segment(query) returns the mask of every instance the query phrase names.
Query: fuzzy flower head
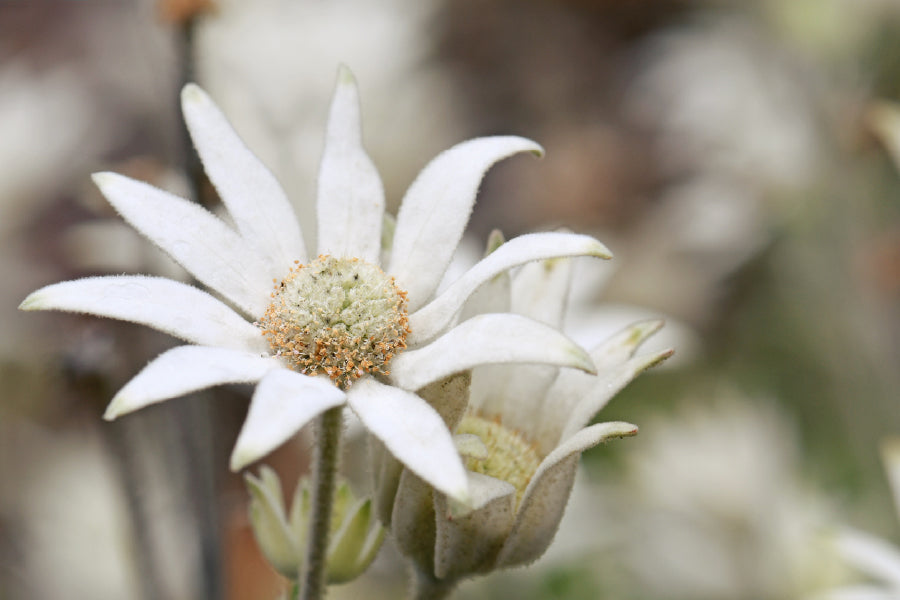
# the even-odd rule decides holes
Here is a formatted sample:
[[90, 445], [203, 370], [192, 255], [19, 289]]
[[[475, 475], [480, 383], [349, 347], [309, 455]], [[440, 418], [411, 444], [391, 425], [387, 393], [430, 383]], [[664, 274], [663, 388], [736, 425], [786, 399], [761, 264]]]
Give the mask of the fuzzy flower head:
[[[462, 506], [424, 484], [417, 475], [405, 469], [393, 480], [382, 476], [378, 510], [383, 521], [389, 523], [400, 550], [416, 564], [419, 586], [451, 586], [461, 578], [498, 569], [528, 564], [541, 556], [550, 545], [565, 510], [581, 453], [606, 440], [637, 434], [637, 427], [628, 423], [610, 422], [588, 425], [594, 416], [617, 392], [641, 372], [669, 357], [671, 350], [635, 355], [638, 346], [662, 325], [661, 320], [634, 324], [596, 346], [590, 354], [598, 369], [595, 374], [543, 365], [526, 367], [506, 365], [480, 366], [464, 378], [458, 375], [424, 391], [449, 424], [466, 465], [472, 497], [470, 505]], [[473, 320], [500, 308], [558, 328], [562, 324], [571, 276], [571, 261], [554, 259], [525, 265], [512, 278], [505, 273], [486, 284], [466, 305], [462, 317]], [[499, 236], [495, 236], [488, 257], [505, 247]], [[390, 458], [383, 456], [375, 472], [388, 473]]]
[[610, 256], [604, 246], [590, 237], [568, 234], [535, 234], [518, 237], [468, 271], [439, 294], [435, 293], [465, 228], [482, 176], [494, 162], [520, 152], [542, 153], [538, 144], [519, 137], [483, 137], [458, 144], [430, 162], [407, 191], [393, 227], [389, 227], [381, 178], [362, 146], [358, 91], [349, 69], [341, 68], [329, 116], [317, 192], [317, 248], [310, 259], [299, 223], [281, 187], [266, 167], [248, 150], [210, 98], [195, 84], [183, 88], [182, 105], [188, 128], [206, 171], [228, 211], [228, 223], [198, 205], [115, 173], [96, 173], [93, 180], [121, 216], [212, 291], [166, 279], [143, 276], [94, 277], [47, 286], [31, 294], [20, 307], [27, 310], [64, 310], [121, 319], [151, 326], [188, 342], [157, 357], [114, 397], [105, 415], [110, 420], [154, 403], [217, 385], [231, 383], [257, 383], [248, 414], [231, 457], [231, 469], [238, 470], [273, 450], [320, 413], [346, 404], [376, 439], [406, 467], [449, 496], [462, 500], [469, 498], [467, 475], [448, 429], [437, 412], [416, 392], [434, 382], [484, 363], [542, 363], [593, 371], [591, 359], [581, 348], [549, 326], [514, 314], [490, 314], [453, 326], [461, 307], [478, 287], [508, 269], [535, 260], [577, 255]]

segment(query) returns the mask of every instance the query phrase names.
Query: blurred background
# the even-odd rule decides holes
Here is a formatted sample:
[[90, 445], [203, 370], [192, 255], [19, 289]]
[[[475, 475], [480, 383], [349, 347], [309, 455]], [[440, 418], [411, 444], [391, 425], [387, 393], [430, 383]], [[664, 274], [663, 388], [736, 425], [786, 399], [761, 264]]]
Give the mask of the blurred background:
[[[350, 65], [360, 83], [366, 145], [382, 175], [391, 211], [418, 170], [440, 150], [475, 135], [518, 134], [537, 140], [547, 151], [542, 161], [516, 158], [496, 166], [484, 181], [468, 234], [476, 254], [493, 227], [512, 235], [562, 226], [598, 236], [616, 255], [614, 261], [580, 263], [567, 332], [586, 343], [647, 315], [663, 315], [668, 324], [660, 344], [675, 346], [676, 358], [630, 385], [599, 417], [641, 425], [639, 437], [589, 451], [561, 530], [547, 557], [531, 567], [464, 583], [457, 598], [746, 600], [808, 598], [867, 577], [840, 552], [835, 537], [850, 526], [896, 543], [900, 529], [878, 449], [900, 429], [900, 175], [886, 148], [874, 102], [900, 99], [900, 1], [888, 0], [257, 0], [0, 1], [0, 581], [0, 599], [262, 599], [279, 597], [286, 585], [260, 558], [246, 518], [246, 491], [225, 460], [247, 407], [248, 390], [234, 386], [164, 403], [109, 424], [99, 418], [116, 389], [174, 340], [137, 326], [75, 315], [20, 313], [16, 307], [29, 292], [47, 283], [90, 274], [137, 272], [187, 277], [116, 217], [90, 183], [90, 172], [110, 169], [216, 206], [179, 119], [178, 89], [193, 80], [207, 89], [251, 148], [275, 172], [295, 204], [308, 240], [315, 236], [311, 210], [326, 113], [338, 63]], [[357, 582], [330, 590], [333, 598], [397, 598], [406, 585], [397, 556], [387, 544], [372, 569]], [[305, 468], [309, 446], [301, 438], [268, 458], [290, 489]]]

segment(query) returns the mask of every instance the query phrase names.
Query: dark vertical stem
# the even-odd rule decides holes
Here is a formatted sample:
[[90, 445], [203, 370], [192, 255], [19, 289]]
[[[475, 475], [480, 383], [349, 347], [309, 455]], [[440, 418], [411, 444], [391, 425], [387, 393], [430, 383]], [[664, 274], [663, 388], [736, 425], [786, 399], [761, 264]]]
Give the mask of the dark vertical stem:
[[314, 483], [312, 511], [310, 517], [309, 536], [306, 549], [305, 562], [301, 577], [301, 600], [321, 600], [324, 596], [326, 583], [325, 578], [325, 571], [334, 498], [336, 477], [340, 452], [340, 440], [342, 424], [342, 406], [326, 410], [318, 420], [318, 434], [314, 459]]
[[[220, 600], [225, 597], [222, 568], [222, 539], [220, 533], [216, 474], [217, 460], [214, 415], [210, 405], [214, 392], [190, 398], [180, 404], [184, 409], [177, 417], [177, 425], [185, 452], [188, 483], [199, 541], [200, 555], [200, 596], [209, 600]], [[202, 204], [208, 204], [203, 196], [206, 187], [203, 169], [183, 120], [178, 118], [178, 161], [187, 178], [192, 198]], [[180, 91], [183, 86], [195, 80], [194, 56], [195, 18], [191, 17], [181, 23], [179, 33], [180, 55], [176, 105], [180, 107]]]

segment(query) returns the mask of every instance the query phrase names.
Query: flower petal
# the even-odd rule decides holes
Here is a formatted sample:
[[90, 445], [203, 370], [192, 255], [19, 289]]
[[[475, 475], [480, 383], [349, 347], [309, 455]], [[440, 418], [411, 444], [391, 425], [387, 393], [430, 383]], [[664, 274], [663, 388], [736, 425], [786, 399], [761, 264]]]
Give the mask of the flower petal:
[[900, 549], [883, 539], [853, 528], [846, 528], [840, 532], [836, 539], [837, 549], [842, 558], [860, 571], [870, 576], [888, 583], [895, 588], [900, 588]]
[[370, 432], [382, 441], [390, 452], [409, 469], [438, 490], [462, 502], [468, 502], [469, 490], [464, 468], [450, 433], [439, 414], [423, 400], [411, 392], [380, 383], [367, 376], [353, 384], [347, 392], [347, 402]]
[[[612, 256], [601, 243], [588, 236], [557, 232], [522, 235], [507, 242], [480, 261], [430, 303], [410, 315], [410, 329], [409, 344], [416, 344], [431, 338], [443, 329], [464, 304], [466, 300], [479, 286], [512, 267], [536, 260], [586, 255], [608, 258]], [[398, 280], [401, 284], [405, 281], [398, 276]]]
[[[546, 395], [548, 400], [543, 407], [544, 414], [536, 420], [540, 427], [540, 431], [536, 436], [539, 445], [545, 452], [556, 445], [574, 408], [598, 384], [598, 377], [571, 370], [566, 370], [559, 373]], [[591, 356], [601, 377], [605, 372], [614, 371], [632, 357], [640, 345], [651, 335], [662, 327], [663, 321], [657, 319], [631, 324], [591, 350]]]
[[222, 302], [207, 293], [189, 285], [163, 278], [143, 276], [107, 276], [86, 278], [49, 285], [30, 294], [20, 305], [21, 310], [57, 310], [95, 315], [143, 324], [195, 344], [259, 352], [266, 352], [267, 346], [259, 330]]
[[436, 288], [460, 240], [470, 214], [481, 180], [488, 168], [499, 160], [520, 152], [531, 152], [539, 156], [544, 152], [535, 142], [519, 137], [507, 136], [481, 138], [463, 142], [441, 153], [426, 166], [409, 188], [402, 201], [399, 211], [388, 273], [396, 277], [399, 285], [409, 293], [410, 310], [416, 310], [427, 302]]
[[230, 464], [232, 471], [236, 471], [264, 456], [286, 441], [312, 419], [324, 411], [344, 403], [347, 396], [325, 377], [311, 377], [285, 369], [279, 369], [268, 373], [259, 383], [253, 396], [247, 416], [232, 453]]
[[434, 569], [434, 575], [440, 579], [465, 577], [479, 572], [488, 572], [492, 569], [494, 561], [513, 525], [515, 514], [516, 488], [509, 483], [481, 474], [468, 472], [470, 488], [472, 492], [472, 510], [466, 510], [464, 514], [458, 514], [454, 511], [453, 502], [438, 493], [435, 497], [436, 527]]
[[374, 264], [380, 263], [381, 230], [385, 201], [382, 183], [377, 170], [362, 146], [359, 97], [355, 80], [347, 67], [341, 66], [327, 126], [325, 145], [318, 177], [317, 207], [318, 219], [318, 253], [342, 257], [357, 257]]
[[468, 404], [471, 375], [467, 372], [455, 374], [432, 383], [420, 389], [416, 393], [438, 412], [450, 431], [454, 431], [464, 415]]
[[284, 367], [277, 359], [244, 351], [202, 346], [180, 346], [167, 351], [151, 362], [119, 391], [108, 406], [103, 418], [110, 420], [152, 404], [210, 387], [230, 383], [252, 383], [260, 380], [267, 372]]
[[187, 84], [181, 92], [182, 107], [186, 123], [205, 170], [241, 234], [254, 248], [263, 253], [270, 268], [267, 274], [268, 278], [282, 279], [295, 259], [306, 263], [306, 252], [299, 224], [288, 199], [275, 177], [246, 146], [218, 108], [204, 91], [195, 84]]
[[571, 259], [561, 258], [528, 263], [524, 265], [512, 279], [511, 291], [512, 311], [561, 330], [568, 298], [573, 264]]
[[[510, 427], [531, 436], [540, 425], [542, 406], [546, 399], [548, 390], [558, 374], [559, 369], [542, 365], [525, 367], [516, 365], [483, 367], [475, 369], [473, 373], [473, 388], [482, 398], [482, 412], [489, 415], [504, 415], [504, 422]], [[523, 315], [557, 329], [561, 328], [567, 300], [572, 269], [572, 261], [568, 259], [553, 259], [525, 264], [512, 279], [511, 296], [512, 312]]]
[[547, 326], [522, 316], [509, 314], [490, 314], [477, 316], [459, 325], [423, 348], [405, 352], [393, 358], [391, 365], [391, 380], [401, 388], [415, 390], [449, 375], [463, 371], [482, 364], [523, 363], [547, 364], [575, 368], [593, 372], [593, 364], [586, 352], [562, 334]]
[[[666, 350], [661, 352], [637, 356], [624, 363], [620, 368], [603, 372], [597, 377], [593, 387], [588, 394], [575, 404], [568, 416], [567, 420], [559, 439], [565, 439], [570, 436], [589, 423], [598, 412], [622, 389], [643, 371], [660, 363], [673, 354], [673, 350]], [[548, 405], [547, 410], [554, 410]]]
[[638, 427], [627, 423], [600, 423], [580, 431], [555, 449], [542, 461], [525, 491], [512, 530], [497, 559], [497, 567], [510, 567], [529, 563], [540, 557], [546, 550], [556, 533], [570, 494], [576, 471], [578, 459], [583, 451], [611, 438], [635, 435]]
[[265, 309], [272, 286], [269, 266], [262, 260], [248, 243], [219, 219], [198, 205], [141, 182], [113, 173], [94, 173], [93, 178], [105, 197], [127, 222], [167, 253], [201, 282], [220, 293], [250, 315], [259, 317]]

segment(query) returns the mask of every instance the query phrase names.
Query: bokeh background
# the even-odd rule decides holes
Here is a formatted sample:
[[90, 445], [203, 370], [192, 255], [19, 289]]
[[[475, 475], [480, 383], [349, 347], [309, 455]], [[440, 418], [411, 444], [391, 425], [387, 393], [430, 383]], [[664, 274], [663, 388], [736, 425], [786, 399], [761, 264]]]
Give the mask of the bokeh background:
[[[509, 236], [562, 226], [598, 236], [617, 255], [613, 261], [580, 263], [567, 331], [585, 344], [636, 319], [664, 315], [668, 324], [659, 344], [675, 346], [676, 357], [631, 385], [599, 416], [640, 424], [639, 437], [589, 451], [558, 539], [546, 557], [531, 567], [464, 583], [457, 598], [745, 600], [811, 598], [836, 585], [866, 579], [836, 550], [835, 535], [851, 526], [894, 542], [900, 532], [879, 450], [900, 428], [900, 174], [884, 143], [876, 102], [900, 99], [900, 3], [894, 0], [240, 0], [7, 1], [0, 7], [0, 599], [262, 599], [278, 597], [286, 585], [259, 557], [246, 517], [246, 493], [225, 460], [247, 407], [248, 389], [234, 386], [164, 403], [109, 424], [99, 418], [116, 389], [173, 340], [136, 326], [74, 315], [20, 313], [16, 306], [32, 289], [62, 279], [101, 273], [144, 272], [182, 278], [186, 275], [118, 220], [90, 183], [90, 172], [113, 169], [216, 206], [215, 194], [202, 178], [179, 117], [178, 89], [193, 80], [207, 88], [251, 148], [276, 173], [302, 215], [310, 212], [328, 102], [338, 63], [350, 65], [361, 86], [366, 146], [382, 174], [392, 210], [415, 174], [436, 152], [471, 136], [512, 133], [536, 139], [547, 149], [544, 159], [511, 158], [488, 173], [473, 216], [466, 248], [474, 257], [494, 227]], [[355, 583], [331, 589], [333, 598], [395, 598], [404, 590], [404, 572], [388, 544], [370, 571]], [[306, 469], [309, 446], [302, 435], [267, 460], [290, 486]]]

